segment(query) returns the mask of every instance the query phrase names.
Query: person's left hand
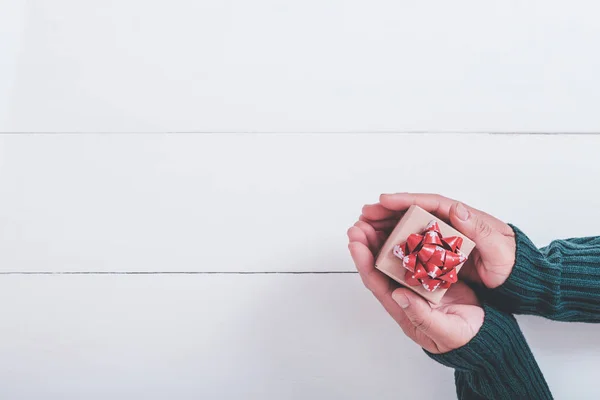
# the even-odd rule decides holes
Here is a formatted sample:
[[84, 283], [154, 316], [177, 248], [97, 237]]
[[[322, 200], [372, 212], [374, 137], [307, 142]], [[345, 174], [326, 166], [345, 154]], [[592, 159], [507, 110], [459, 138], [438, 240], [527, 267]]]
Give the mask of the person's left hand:
[[516, 244], [515, 233], [509, 225], [498, 219], [482, 211], [455, 200], [436, 194], [402, 193], [394, 194], [381, 194], [379, 203], [364, 206], [359, 220], [353, 228], [352, 236], [363, 238], [372, 251], [378, 242], [386, 239], [388, 235], [411, 205], [417, 205], [444, 221], [448, 223], [475, 242], [476, 246], [470, 254], [460, 271], [461, 278], [472, 283], [491, 289], [497, 288], [507, 280], [515, 264], [516, 256]]
[[[426, 350], [432, 353], [444, 353], [460, 347], [468, 343], [477, 333], [483, 324], [484, 312], [473, 290], [462, 282], [458, 282], [450, 287], [439, 305], [433, 306], [420, 296], [406, 288], [399, 288], [396, 283], [374, 267], [375, 262], [374, 257], [381, 247], [385, 238], [380, 235], [376, 235], [372, 227], [362, 220], [348, 230], [349, 248], [351, 255], [365, 286], [371, 291], [394, 320], [400, 325], [406, 335]], [[362, 228], [368, 231], [369, 239]]]

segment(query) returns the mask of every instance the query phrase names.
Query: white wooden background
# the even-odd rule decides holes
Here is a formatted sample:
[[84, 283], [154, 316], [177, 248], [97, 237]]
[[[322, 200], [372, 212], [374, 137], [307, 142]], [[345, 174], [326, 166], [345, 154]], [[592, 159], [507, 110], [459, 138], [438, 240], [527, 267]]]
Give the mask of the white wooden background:
[[[597, 14], [600, 8], [594, 1], [370, 1], [150, 1], [0, 0], [0, 243], [0, 399], [309, 399], [454, 399], [453, 373], [429, 360], [401, 331], [360, 284], [347, 253], [345, 231], [357, 218], [362, 204], [376, 201], [379, 192], [432, 191], [459, 198], [521, 227], [541, 246], [555, 238], [599, 234], [600, 200], [598, 195], [600, 119], [597, 109], [600, 91]], [[595, 372], [600, 361], [599, 326], [557, 323], [533, 317], [518, 318], [556, 398], [594, 399], [600, 396]], [[449, 151], [457, 156], [424, 169], [423, 156]]]

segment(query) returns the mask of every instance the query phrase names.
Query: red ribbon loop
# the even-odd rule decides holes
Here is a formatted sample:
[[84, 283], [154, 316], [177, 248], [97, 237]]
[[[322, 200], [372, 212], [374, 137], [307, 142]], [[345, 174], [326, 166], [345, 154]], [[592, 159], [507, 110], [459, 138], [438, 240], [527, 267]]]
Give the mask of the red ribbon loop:
[[456, 268], [466, 261], [467, 257], [459, 250], [464, 241], [460, 236], [442, 237], [438, 224], [435, 220], [429, 223], [423, 234], [411, 234], [404, 242], [393, 247], [393, 254], [402, 260], [403, 267], [407, 269], [405, 276], [406, 283], [411, 286], [421, 285], [428, 291], [432, 292], [438, 288], [446, 289], [458, 281]]

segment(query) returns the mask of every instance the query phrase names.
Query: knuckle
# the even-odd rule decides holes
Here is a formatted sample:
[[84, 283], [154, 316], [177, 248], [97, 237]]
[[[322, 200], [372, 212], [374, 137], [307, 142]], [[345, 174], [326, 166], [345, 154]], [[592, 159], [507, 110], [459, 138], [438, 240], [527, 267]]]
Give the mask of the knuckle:
[[492, 229], [490, 225], [480, 218], [478, 218], [476, 224], [476, 233], [479, 238], [484, 239], [490, 237], [492, 233]]
[[361, 274], [362, 279], [363, 277], [363, 282], [366, 288], [370, 290], [371, 292], [375, 293], [375, 286], [374, 282], [373, 271], [370, 271], [365, 274]]
[[374, 231], [373, 227], [369, 224], [363, 221], [358, 221], [355, 226], [362, 230], [366, 233], [369, 234], [373, 232], [375, 232]]
[[368, 275], [366, 277], [365, 275], [361, 273], [360, 276], [362, 280], [363, 284], [368, 290], [373, 291], [372, 288], [372, 284], [371, 286], [370, 281]]
[[439, 204], [440, 203], [445, 199], [445, 197], [439, 194], [435, 193], [431, 195], [431, 196], [434, 201]]
[[436, 195], [433, 195], [433, 202], [432, 209], [434, 212], [438, 212], [439, 211], [444, 197], [438, 194], [434, 194]]
[[426, 332], [428, 331], [431, 325], [431, 320], [427, 318], [425, 318], [421, 316], [415, 316], [412, 320], [413, 323], [415, 327], [421, 331]]

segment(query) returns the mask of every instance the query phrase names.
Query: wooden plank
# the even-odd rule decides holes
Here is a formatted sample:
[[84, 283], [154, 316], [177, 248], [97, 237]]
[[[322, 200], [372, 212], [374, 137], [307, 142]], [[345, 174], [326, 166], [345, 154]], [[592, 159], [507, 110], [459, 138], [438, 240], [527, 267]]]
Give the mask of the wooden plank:
[[[190, 275], [186, 276], [78, 275], [24, 276], [5, 276], [0, 279], [0, 327], [3, 339], [0, 343], [0, 397], [8, 398], [104, 399], [108, 398], [249, 399], [366, 398], [391, 399], [405, 398], [432, 399], [454, 399], [453, 372], [433, 362], [418, 347], [408, 340], [354, 275], [264, 275], [256, 276]], [[600, 332], [600, 326], [552, 323], [536, 318], [522, 318], [524, 328], [556, 398], [594, 399], [600, 395], [599, 386], [588, 384], [594, 380], [600, 353], [594, 341]]]
[[600, 220], [600, 204], [594, 183], [600, 175], [597, 153], [600, 136], [578, 136], [368, 135], [314, 135], [5, 135], [0, 138], [0, 271], [340, 271], [352, 269], [346, 246], [346, 229], [357, 220], [362, 204], [376, 201], [381, 192], [411, 191], [438, 192], [455, 197], [518, 225], [541, 245], [559, 237], [599, 234], [596, 221]]
[[0, 4], [1, 9], [0, 18], [0, 53], [0, 132], [10, 126], [11, 109], [13, 105], [13, 89], [17, 82], [17, 73], [19, 53], [22, 48], [23, 38], [26, 22], [26, 15], [27, 3], [17, 0], [3, 0]]
[[11, 23], [2, 39], [11, 48], [2, 64], [16, 65], [17, 75], [1, 75], [11, 89], [0, 93], [7, 114], [0, 126], [0, 131], [111, 131], [267, 131], [278, 132], [331, 131], [550, 131], [555, 132], [600, 131], [598, 105], [600, 55], [595, 49], [600, 30], [596, 20], [600, 7], [594, 0], [503, 1], [492, 5], [473, 0], [415, 2], [406, 0], [332, 1], [309, 0], [285, 5], [273, 0], [195, 1], [150, 2], [139, 0], [102, 1], [92, 4], [71, 0], [17, 2], [6, 0], [13, 5], [2, 12]]

